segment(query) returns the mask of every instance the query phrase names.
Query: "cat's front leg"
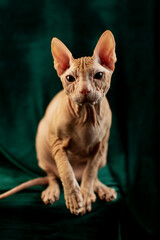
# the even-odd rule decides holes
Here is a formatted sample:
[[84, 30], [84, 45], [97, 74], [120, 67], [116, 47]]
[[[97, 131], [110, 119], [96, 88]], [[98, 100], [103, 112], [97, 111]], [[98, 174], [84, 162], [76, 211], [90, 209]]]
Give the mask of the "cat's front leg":
[[92, 152], [85, 169], [82, 177], [81, 188], [81, 192], [83, 197], [84, 203], [83, 207], [82, 214], [85, 214], [86, 211], [91, 211], [91, 206], [94, 201], [95, 203], [96, 197], [96, 196], [94, 192], [97, 192], [97, 188], [95, 188], [97, 181], [98, 170], [100, 166], [105, 164], [107, 159], [108, 144], [109, 132], [109, 128], [105, 136], [102, 141], [98, 142], [94, 147], [94, 151]]
[[94, 192], [94, 188], [95, 182], [97, 178], [98, 171], [100, 162], [101, 148], [101, 142], [98, 142], [96, 146], [95, 147], [95, 153], [92, 153], [89, 159], [88, 160], [86, 167], [84, 170], [81, 183], [81, 191], [83, 198], [83, 203], [84, 201], [83, 207], [81, 211], [82, 214], [85, 214], [87, 210], [88, 211], [91, 211], [91, 207], [92, 203], [96, 201], [96, 196]]
[[112, 188], [110, 188], [106, 186], [98, 180], [97, 176], [98, 174], [98, 170], [102, 162], [105, 162], [107, 157], [108, 143], [108, 133], [103, 140], [97, 144], [96, 149], [96, 153], [93, 155], [91, 155], [83, 174], [81, 186], [81, 191], [83, 198], [84, 203], [83, 208], [81, 211], [82, 215], [86, 213], [86, 211], [91, 211], [91, 204], [96, 201], [96, 196], [94, 192], [96, 192], [100, 199], [104, 199], [108, 202], [116, 199], [117, 195], [116, 191]]
[[53, 135], [51, 135], [50, 138], [50, 144], [52, 155], [56, 163], [57, 168], [64, 190], [64, 195], [67, 208], [71, 211], [71, 213], [78, 215], [83, 205], [83, 200], [79, 185], [76, 179], [72, 168], [68, 160], [68, 159], [66, 151], [70, 139], [66, 139], [64, 142]]

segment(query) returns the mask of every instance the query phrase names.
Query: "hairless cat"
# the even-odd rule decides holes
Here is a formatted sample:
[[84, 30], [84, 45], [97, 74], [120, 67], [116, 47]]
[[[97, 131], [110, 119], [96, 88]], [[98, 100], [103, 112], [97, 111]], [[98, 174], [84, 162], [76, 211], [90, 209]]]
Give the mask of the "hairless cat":
[[31, 180], [20, 185], [0, 195], [0, 199], [4, 198], [21, 190], [36, 185], [48, 185], [46, 189], [42, 192], [41, 197], [45, 204], [52, 204], [59, 199], [60, 192], [59, 179], [61, 180], [64, 190], [64, 194], [66, 205], [70, 212], [77, 215], [80, 213], [84, 215], [87, 211], [91, 211], [91, 205], [96, 199], [95, 192], [100, 199], [104, 199], [107, 201], [115, 200], [117, 195], [115, 190], [101, 183], [97, 176], [99, 168], [103, 167], [106, 163], [108, 146], [108, 142], [112, 118], [109, 104], [105, 96], [110, 87], [111, 77], [115, 67], [116, 58], [115, 49], [115, 41], [112, 33], [108, 29], [101, 36], [96, 46], [92, 57], [82, 57], [75, 60], [71, 53], [65, 45], [58, 38], [53, 38], [51, 44], [51, 49], [54, 61], [54, 66], [61, 81], [64, 89], [57, 94], [52, 100], [47, 108], [44, 116], [38, 126], [36, 138], [36, 149], [39, 166], [46, 172], [47, 176]]

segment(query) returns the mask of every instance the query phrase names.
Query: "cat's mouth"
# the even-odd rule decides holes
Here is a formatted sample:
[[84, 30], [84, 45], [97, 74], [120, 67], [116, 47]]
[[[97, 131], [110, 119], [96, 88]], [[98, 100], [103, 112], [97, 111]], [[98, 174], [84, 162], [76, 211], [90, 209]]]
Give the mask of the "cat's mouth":
[[99, 101], [100, 103], [100, 98], [96, 98], [90, 97], [85, 96], [85, 97], [82, 98], [82, 97], [75, 99], [76, 104], [80, 105], [81, 106], [85, 105], [86, 106], [92, 106], [98, 103]]
[[84, 106], [82, 105], [88, 106], [86, 105], [91, 106], [92, 106], [96, 104], [101, 102], [101, 101], [104, 96], [101, 92], [94, 92], [90, 93], [81, 95], [83, 94], [74, 94], [70, 95], [70, 97], [74, 103], [75, 102], [77, 105]]

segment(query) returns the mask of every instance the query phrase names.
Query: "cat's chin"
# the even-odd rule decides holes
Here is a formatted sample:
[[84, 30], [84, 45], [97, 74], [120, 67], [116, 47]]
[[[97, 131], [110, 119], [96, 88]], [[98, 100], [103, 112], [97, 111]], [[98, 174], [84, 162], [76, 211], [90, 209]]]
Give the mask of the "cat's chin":
[[90, 107], [96, 104], [95, 103], [95, 102], [90, 103], [92, 102], [85, 102], [80, 106]]

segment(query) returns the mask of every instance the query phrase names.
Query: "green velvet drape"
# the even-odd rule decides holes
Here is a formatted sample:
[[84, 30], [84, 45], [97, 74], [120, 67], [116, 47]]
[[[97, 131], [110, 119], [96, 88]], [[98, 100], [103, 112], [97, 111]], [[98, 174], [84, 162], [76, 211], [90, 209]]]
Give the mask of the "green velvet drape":
[[159, 36], [157, 29], [157, 22], [158, 12], [155, 0], [121, 0], [83, 0], [79, 1], [53, 0], [0, 0], [0, 152], [0, 192], [5, 191], [24, 181], [45, 174], [38, 168], [34, 144], [37, 125], [44, 113], [46, 107], [51, 99], [62, 87], [53, 66], [53, 61], [50, 50], [50, 43], [53, 36], [57, 37], [63, 41], [71, 51], [74, 57], [90, 56], [100, 36], [105, 30], [110, 29], [115, 37], [117, 58], [116, 69], [112, 79], [112, 84], [108, 96], [113, 115], [113, 120], [109, 148], [108, 166], [100, 171], [100, 177], [108, 184], [115, 186], [120, 192], [117, 202], [110, 204], [98, 201], [93, 206], [93, 212], [83, 217], [79, 216], [74, 217], [67, 211], [64, 205], [63, 192], [59, 201], [53, 206], [44, 206], [40, 199], [40, 192], [42, 187], [24, 191], [12, 197], [0, 201], [0, 239], [96, 239], [102, 234], [104, 239], [136, 239], [135, 230], [139, 230], [141, 239], [153, 239], [156, 233], [157, 225], [157, 177], [156, 154], [158, 147], [156, 139], [158, 130], [158, 118], [159, 114], [158, 105], [159, 98], [158, 91], [158, 56], [157, 49]]

